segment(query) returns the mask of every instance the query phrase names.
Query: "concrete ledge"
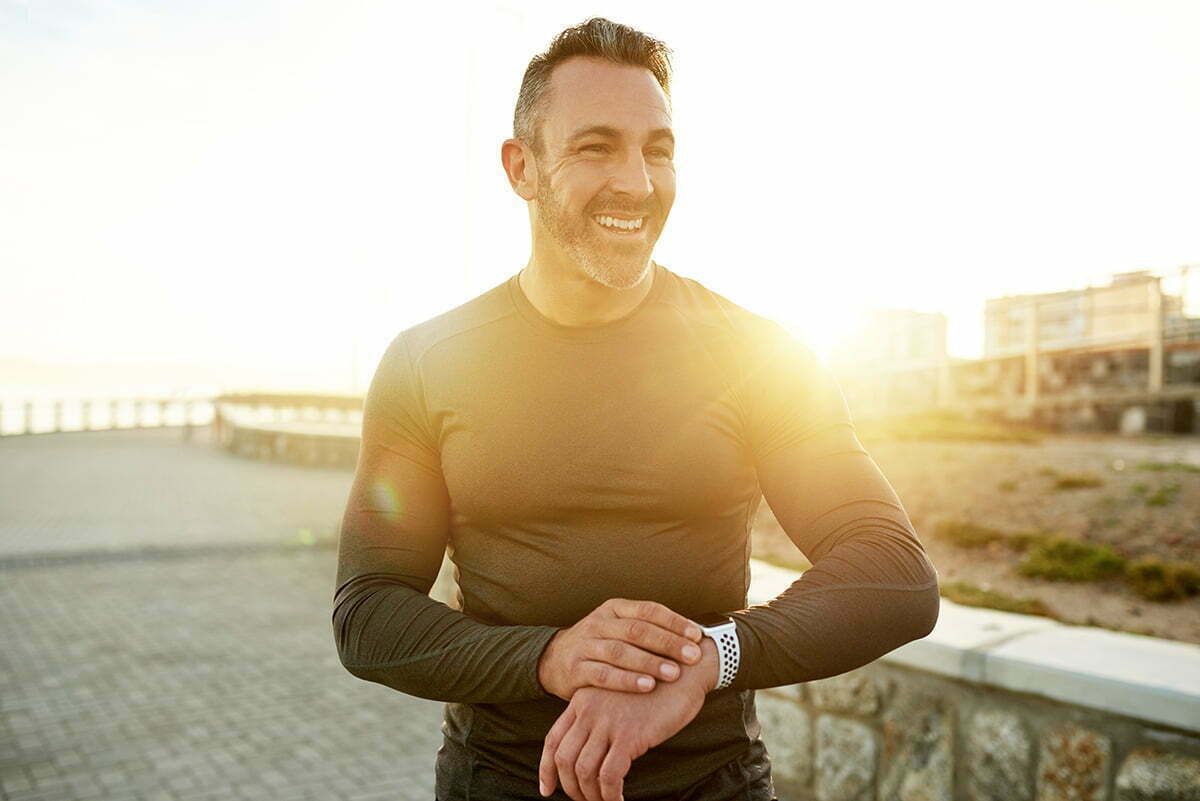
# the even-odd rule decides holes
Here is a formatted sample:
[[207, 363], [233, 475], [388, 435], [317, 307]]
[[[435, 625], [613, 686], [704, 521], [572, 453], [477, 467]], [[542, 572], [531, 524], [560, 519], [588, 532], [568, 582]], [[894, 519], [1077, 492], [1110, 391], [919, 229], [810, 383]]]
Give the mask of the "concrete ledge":
[[[880, 661], [1013, 691], [1040, 695], [1073, 704], [1192, 731], [1200, 731], [1200, 645], [1184, 643], [1090, 627], [1065, 625], [1046, 618], [962, 606], [943, 599], [936, 628], [930, 635], [886, 654]], [[761, 604], [775, 597], [799, 577], [801, 573], [751, 559], [750, 604]]]

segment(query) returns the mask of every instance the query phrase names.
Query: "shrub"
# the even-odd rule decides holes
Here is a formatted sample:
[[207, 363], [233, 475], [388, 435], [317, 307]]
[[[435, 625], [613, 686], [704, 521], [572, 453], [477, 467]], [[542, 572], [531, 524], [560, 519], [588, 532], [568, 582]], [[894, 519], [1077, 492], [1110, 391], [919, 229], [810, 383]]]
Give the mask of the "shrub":
[[1162, 462], [1144, 461], [1139, 463], [1137, 467], [1139, 470], [1154, 471], [1179, 471], [1200, 473], [1200, 466], [1195, 465], [1183, 462]]
[[969, 548], [975, 548], [982, 547], [994, 541], [1004, 539], [1005, 535], [1003, 532], [963, 521], [953, 520], [941, 520], [935, 528], [935, 536], [960, 547]]
[[1055, 536], [1053, 532], [1043, 531], [1007, 532], [963, 521], [950, 519], [939, 521], [934, 530], [935, 536], [954, 545], [964, 548], [976, 548], [983, 547], [993, 542], [1002, 541], [1012, 550], [1022, 552]]
[[1165, 561], [1152, 556], [1142, 558], [1129, 563], [1125, 569], [1126, 580], [1137, 594], [1150, 600], [1159, 601], [1167, 601], [1181, 599], [1200, 593], [1200, 566], [1187, 562]]
[[1146, 506], [1167, 506], [1173, 502], [1180, 488], [1179, 482], [1170, 482], [1160, 487], [1153, 493], [1146, 497]]
[[992, 590], [986, 590], [968, 582], [958, 582], [940, 583], [940, 595], [951, 601], [965, 605], [1033, 615], [1053, 616], [1048, 607], [1038, 599], [1018, 598]]
[[1006, 535], [1006, 542], [1010, 548], [1015, 551], [1024, 552], [1035, 546], [1040, 545], [1046, 542], [1055, 535], [1051, 532], [1041, 531], [1028, 531], [1026, 532], [1017, 532]]
[[1060, 490], [1064, 490], [1086, 488], [1092, 488], [1102, 486], [1104, 482], [1100, 476], [1089, 473], [1063, 473], [1056, 476], [1055, 489]]
[[1052, 580], [1075, 581], [1098, 581], [1119, 573], [1124, 569], [1125, 560], [1107, 545], [1094, 545], [1057, 534], [1032, 548], [1018, 566], [1018, 570], [1024, 575]]
[[1003, 480], [998, 485], [998, 489], [1005, 492], [1011, 492], [1017, 490], [1017, 482], [1010, 480]]

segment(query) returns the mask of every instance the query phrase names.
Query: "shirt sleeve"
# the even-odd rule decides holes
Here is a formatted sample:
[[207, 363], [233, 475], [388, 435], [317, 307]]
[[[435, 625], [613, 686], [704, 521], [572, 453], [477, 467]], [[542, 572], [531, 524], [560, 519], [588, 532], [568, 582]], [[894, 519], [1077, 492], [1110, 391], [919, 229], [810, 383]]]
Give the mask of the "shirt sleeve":
[[359, 458], [340, 532], [332, 624], [341, 662], [352, 675], [419, 697], [448, 702], [499, 703], [549, 697], [537, 679], [537, 662], [557, 628], [546, 626], [491, 626], [427, 597], [445, 553], [449, 529], [449, 498], [441, 470], [438, 441], [422, 400], [422, 392], [402, 333], [394, 340], [381, 360], [365, 399]]
[[777, 328], [755, 346], [753, 357], [746, 360], [741, 399], [747, 438], [763, 494], [784, 531], [813, 565], [785, 591], [770, 602], [733, 613], [741, 645], [741, 664], [733, 688], [756, 689], [820, 679], [853, 670], [910, 641], [927, 635], [936, 624], [939, 608], [938, 576], [893, 488], [857, 438], [847, 405], [835, 378], [806, 346]]

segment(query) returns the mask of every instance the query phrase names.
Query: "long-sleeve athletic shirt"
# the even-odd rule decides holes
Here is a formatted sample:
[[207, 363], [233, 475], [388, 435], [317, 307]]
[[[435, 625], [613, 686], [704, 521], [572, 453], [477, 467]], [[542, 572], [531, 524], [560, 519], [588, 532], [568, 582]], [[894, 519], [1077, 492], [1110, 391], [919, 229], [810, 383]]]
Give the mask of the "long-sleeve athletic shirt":
[[[415, 696], [447, 702], [438, 762], [438, 798], [464, 798], [479, 771], [494, 771], [525, 783], [534, 799], [543, 739], [567, 703], [545, 692], [537, 678], [537, 661], [551, 637], [612, 597], [655, 600], [688, 617], [723, 611], [735, 618], [742, 663], [732, 687], [710, 693], [699, 715], [684, 729], [634, 762], [624, 785], [629, 801], [677, 795], [731, 760], [764, 761], [752, 690], [819, 679], [850, 671], [932, 630], [939, 611], [937, 576], [896, 493], [859, 442], [837, 381], [807, 347], [780, 326], [656, 264], [650, 292], [628, 316], [600, 326], [566, 327], [543, 317], [521, 291], [516, 275], [473, 300], [396, 335], [378, 367], [365, 399], [360, 456], [340, 535], [333, 626], [341, 661], [353, 675]], [[770, 603], [747, 607], [751, 525], [763, 496], [790, 538], [813, 565]], [[427, 597], [445, 553], [449, 555], [459, 587], [458, 610]]]

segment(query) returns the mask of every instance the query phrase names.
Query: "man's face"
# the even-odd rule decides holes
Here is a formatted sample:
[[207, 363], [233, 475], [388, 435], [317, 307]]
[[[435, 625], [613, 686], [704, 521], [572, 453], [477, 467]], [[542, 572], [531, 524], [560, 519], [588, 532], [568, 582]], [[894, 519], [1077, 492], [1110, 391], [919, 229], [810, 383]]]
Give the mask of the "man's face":
[[666, 223], [675, 195], [674, 145], [668, 99], [648, 69], [577, 56], [562, 63], [552, 72], [549, 99], [539, 118], [543, 150], [537, 157], [536, 225], [534, 234], [580, 267], [587, 276], [606, 287], [624, 289], [637, 285], [649, 267], [652, 250]]

